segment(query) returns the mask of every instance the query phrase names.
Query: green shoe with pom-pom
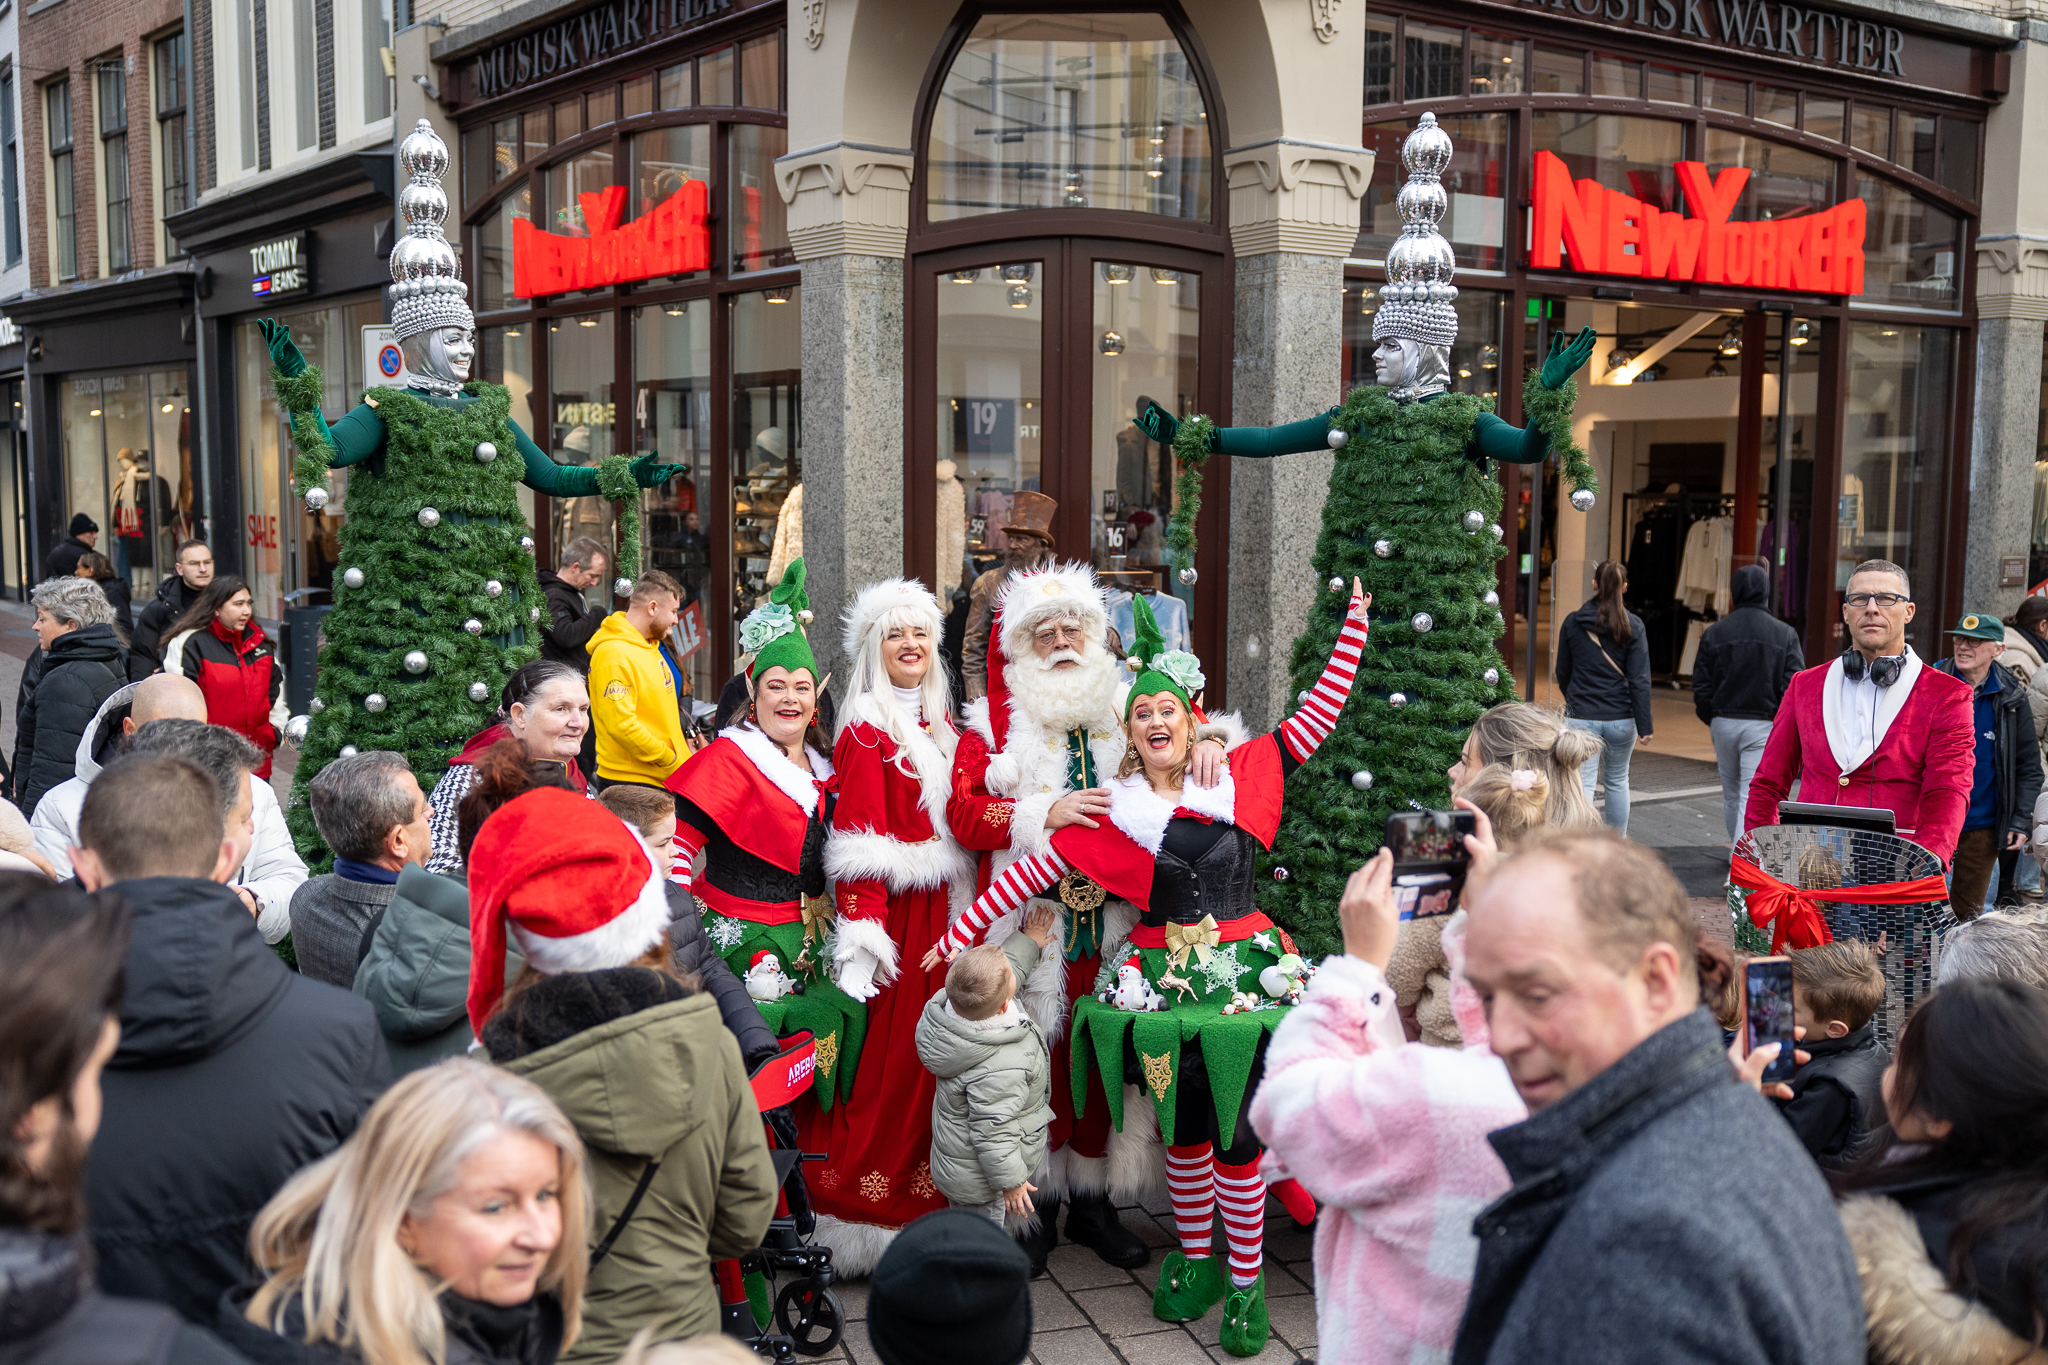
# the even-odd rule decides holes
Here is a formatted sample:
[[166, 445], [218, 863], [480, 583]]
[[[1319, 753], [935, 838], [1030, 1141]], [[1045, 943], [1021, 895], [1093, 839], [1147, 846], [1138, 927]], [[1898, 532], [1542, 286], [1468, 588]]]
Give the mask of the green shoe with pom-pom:
[[1270, 1334], [1270, 1322], [1267, 1308], [1265, 1278], [1262, 1270], [1259, 1277], [1251, 1286], [1233, 1289], [1224, 1302], [1224, 1313], [1220, 1336], [1220, 1344], [1226, 1352], [1239, 1357], [1257, 1357], [1267, 1344]]
[[1165, 1258], [1155, 1290], [1153, 1309], [1156, 1319], [1167, 1322], [1186, 1322], [1200, 1319], [1223, 1298], [1227, 1288], [1221, 1257], [1190, 1258], [1183, 1251], [1175, 1250]]

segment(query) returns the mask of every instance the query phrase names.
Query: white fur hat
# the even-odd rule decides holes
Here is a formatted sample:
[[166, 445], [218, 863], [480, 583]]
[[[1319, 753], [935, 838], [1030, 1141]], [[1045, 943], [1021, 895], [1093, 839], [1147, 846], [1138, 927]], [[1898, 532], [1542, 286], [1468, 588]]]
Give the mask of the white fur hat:
[[899, 609], [908, 608], [917, 612], [930, 633], [935, 648], [943, 632], [945, 615], [934, 595], [919, 582], [898, 577], [864, 586], [843, 612], [843, 645], [847, 656], [857, 658], [869, 632], [887, 616]]
[[1032, 652], [1032, 639], [1038, 627], [1050, 620], [1078, 619], [1089, 637], [1099, 640], [1107, 639], [1108, 615], [1104, 593], [1090, 566], [1077, 561], [1012, 574], [1004, 587], [1001, 602], [1001, 645], [1008, 659], [1024, 658]]

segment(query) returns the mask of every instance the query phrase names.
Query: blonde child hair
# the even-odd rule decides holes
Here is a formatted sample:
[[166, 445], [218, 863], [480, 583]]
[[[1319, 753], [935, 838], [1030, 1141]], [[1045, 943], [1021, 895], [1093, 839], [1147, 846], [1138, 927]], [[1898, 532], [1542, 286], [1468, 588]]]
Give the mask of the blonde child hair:
[[984, 944], [964, 951], [953, 960], [947, 975], [945, 987], [948, 1000], [957, 1015], [964, 1020], [976, 1021], [992, 1017], [1002, 1009], [1010, 997], [1010, 967], [1008, 958], [1002, 948], [993, 944]]

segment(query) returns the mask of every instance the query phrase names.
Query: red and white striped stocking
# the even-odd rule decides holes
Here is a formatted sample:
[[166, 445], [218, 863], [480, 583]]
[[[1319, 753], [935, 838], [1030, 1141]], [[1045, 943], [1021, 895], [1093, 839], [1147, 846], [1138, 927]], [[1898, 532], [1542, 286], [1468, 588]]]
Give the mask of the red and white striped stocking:
[[1175, 1221], [1184, 1254], [1191, 1259], [1212, 1256], [1216, 1195], [1212, 1144], [1205, 1142], [1195, 1145], [1169, 1146], [1167, 1153], [1167, 1177]]
[[1213, 1164], [1216, 1200], [1221, 1209], [1229, 1250], [1232, 1285], [1242, 1288], [1250, 1285], [1257, 1279], [1262, 1265], [1264, 1216], [1267, 1187], [1255, 1161], [1244, 1165], [1231, 1165], [1218, 1160]]
[[692, 888], [692, 867], [694, 859], [707, 843], [707, 837], [691, 825], [679, 821], [672, 837], [673, 858], [669, 881], [687, 890]]

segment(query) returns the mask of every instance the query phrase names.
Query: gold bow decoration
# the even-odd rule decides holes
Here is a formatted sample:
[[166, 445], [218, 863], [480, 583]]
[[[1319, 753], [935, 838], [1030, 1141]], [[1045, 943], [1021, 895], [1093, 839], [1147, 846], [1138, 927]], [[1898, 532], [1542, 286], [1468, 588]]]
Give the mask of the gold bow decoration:
[[829, 894], [805, 895], [801, 897], [800, 910], [804, 939], [807, 944], [821, 940], [834, 928], [835, 906]]
[[1191, 952], [1199, 965], [1207, 965], [1214, 947], [1220, 942], [1220, 931], [1212, 915], [1206, 915], [1198, 922], [1191, 925], [1168, 923], [1164, 929], [1165, 943], [1172, 966], [1177, 969], [1186, 963]]

